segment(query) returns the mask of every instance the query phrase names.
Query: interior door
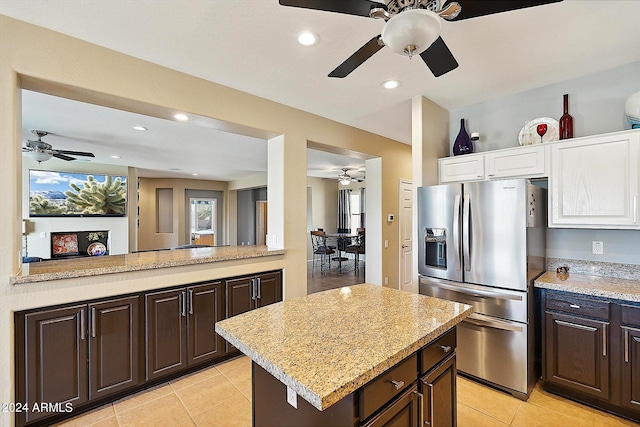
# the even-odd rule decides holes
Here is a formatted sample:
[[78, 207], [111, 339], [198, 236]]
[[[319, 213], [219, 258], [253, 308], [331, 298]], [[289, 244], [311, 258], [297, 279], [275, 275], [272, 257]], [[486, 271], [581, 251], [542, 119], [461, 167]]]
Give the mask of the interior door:
[[400, 264], [399, 268], [400, 276], [399, 280], [400, 290], [412, 292], [416, 292], [413, 281], [413, 266], [412, 262], [413, 256], [413, 230], [412, 223], [413, 201], [412, 186], [411, 182], [401, 180], [400, 185], [399, 199], [400, 203], [399, 210], [400, 250]]

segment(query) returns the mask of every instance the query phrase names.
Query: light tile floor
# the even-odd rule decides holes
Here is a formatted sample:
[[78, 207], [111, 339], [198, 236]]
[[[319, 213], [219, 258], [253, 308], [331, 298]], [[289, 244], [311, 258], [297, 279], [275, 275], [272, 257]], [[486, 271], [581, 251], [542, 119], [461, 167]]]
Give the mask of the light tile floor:
[[[166, 427], [201, 426], [251, 426], [251, 382], [250, 361], [245, 355], [234, 359], [110, 404], [60, 424], [57, 426], [76, 427], [161, 426]], [[458, 427], [588, 427], [639, 426], [632, 422], [553, 395], [536, 387], [526, 403], [511, 396], [462, 377], [458, 377]]]

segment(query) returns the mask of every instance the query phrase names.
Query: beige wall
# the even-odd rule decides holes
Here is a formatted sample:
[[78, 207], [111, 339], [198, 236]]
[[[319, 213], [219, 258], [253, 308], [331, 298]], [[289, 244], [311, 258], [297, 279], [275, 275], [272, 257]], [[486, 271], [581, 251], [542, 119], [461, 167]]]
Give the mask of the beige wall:
[[[187, 179], [140, 178], [139, 199], [140, 213], [138, 239], [138, 250], [145, 250], [167, 248], [188, 243], [186, 237], [186, 230], [187, 224], [185, 191], [189, 189], [194, 190], [203, 190], [224, 191], [224, 208], [228, 203], [227, 182]], [[173, 233], [157, 233], [157, 189], [173, 189]], [[223, 244], [227, 239], [226, 235], [220, 235], [216, 237], [216, 244]], [[223, 220], [223, 230], [227, 230], [228, 222], [226, 216]], [[225, 207], [225, 216], [228, 211]]]
[[[363, 153], [382, 158], [382, 211], [397, 211], [398, 179], [411, 177], [411, 147], [403, 144], [301, 111], [159, 66], [0, 15], [0, 153], [0, 201], [0, 238], [3, 243], [0, 247], [0, 400], [7, 403], [13, 399], [13, 311], [153, 288], [179, 282], [200, 280], [275, 268], [284, 268], [285, 298], [306, 294], [306, 160], [307, 141], [314, 141]], [[8, 278], [20, 270], [21, 232], [21, 120], [20, 87], [164, 118], [172, 111], [182, 111], [216, 119], [230, 124], [264, 131], [265, 139], [269, 139], [269, 231], [274, 234], [276, 245], [288, 249], [285, 256], [252, 263], [236, 262], [190, 268], [164, 269], [120, 275], [96, 276], [84, 279], [62, 280], [39, 284], [11, 286]], [[383, 251], [381, 263], [384, 276], [397, 277], [397, 249]], [[379, 243], [389, 238], [391, 248], [397, 248], [397, 230], [383, 226], [379, 236], [368, 236]], [[0, 425], [11, 425], [13, 421], [9, 413], [0, 415]]]
[[418, 244], [420, 244], [420, 234], [418, 230], [417, 188], [421, 186], [438, 185], [438, 158], [449, 156], [449, 112], [425, 97], [419, 96], [412, 99], [412, 161], [413, 165], [412, 174], [413, 178], [412, 185], [413, 206], [412, 225], [414, 231], [413, 252], [413, 274], [412, 272], [414, 292], [418, 290]]

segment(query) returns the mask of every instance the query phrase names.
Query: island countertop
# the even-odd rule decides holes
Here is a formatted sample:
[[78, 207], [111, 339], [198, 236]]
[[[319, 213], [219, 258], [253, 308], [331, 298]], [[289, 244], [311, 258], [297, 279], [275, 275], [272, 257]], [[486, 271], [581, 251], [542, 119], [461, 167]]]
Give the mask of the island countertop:
[[284, 255], [286, 251], [265, 246], [225, 246], [223, 247], [211, 247], [143, 252], [120, 255], [112, 255], [97, 257], [88, 257], [60, 260], [52, 260], [27, 264], [24, 264], [21, 274], [10, 277], [10, 284], [30, 283], [107, 274], [146, 270], [168, 267], [173, 267], [271, 256]]
[[369, 284], [361, 284], [312, 294], [263, 307], [216, 323], [215, 330], [260, 366], [319, 410], [326, 409], [458, 324], [472, 313], [472, 306]]
[[640, 302], [640, 281], [634, 280], [595, 276], [569, 273], [558, 273], [548, 271], [534, 281], [536, 287], [554, 290], [607, 298], [628, 301]]

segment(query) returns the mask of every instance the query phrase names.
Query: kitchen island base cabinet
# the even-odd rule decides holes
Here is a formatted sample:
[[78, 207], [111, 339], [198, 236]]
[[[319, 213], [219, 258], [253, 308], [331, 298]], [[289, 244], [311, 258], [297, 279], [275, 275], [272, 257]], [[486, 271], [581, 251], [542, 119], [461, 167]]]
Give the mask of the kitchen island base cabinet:
[[[406, 427], [430, 426], [435, 427], [453, 427], [457, 424], [456, 408], [457, 398], [455, 352], [456, 330], [455, 327], [355, 391], [322, 411], [317, 409], [301, 397], [296, 395], [296, 408], [288, 402], [288, 391], [285, 385], [256, 363], [252, 362], [253, 427], [268, 426], [298, 427], [303, 426]], [[418, 379], [419, 372], [423, 376]]]

